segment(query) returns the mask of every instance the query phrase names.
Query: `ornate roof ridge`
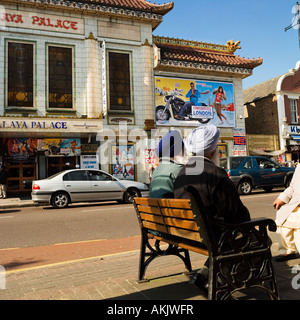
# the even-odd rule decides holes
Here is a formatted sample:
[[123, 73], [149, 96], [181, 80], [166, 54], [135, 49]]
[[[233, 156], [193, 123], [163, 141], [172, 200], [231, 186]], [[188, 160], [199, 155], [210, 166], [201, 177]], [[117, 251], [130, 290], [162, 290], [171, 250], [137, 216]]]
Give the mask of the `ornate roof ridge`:
[[226, 45], [217, 44], [213, 43], [202, 42], [191, 40], [182, 39], [159, 36], [153, 36], [153, 41], [158, 44], [189, 48], [192, 49], [211, 50], [215, 52], [219, 52], [223, 54], [225, 53], [232, 54], [238, 49], [242, 49], [239, 45], [241, 41], [234, 42], [233, 40], [227, 41]]

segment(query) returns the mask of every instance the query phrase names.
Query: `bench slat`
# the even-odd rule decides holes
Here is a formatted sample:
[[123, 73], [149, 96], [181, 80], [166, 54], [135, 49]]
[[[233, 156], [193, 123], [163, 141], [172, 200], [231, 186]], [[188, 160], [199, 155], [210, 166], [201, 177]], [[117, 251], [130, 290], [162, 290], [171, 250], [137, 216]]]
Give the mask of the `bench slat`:
[[173, 245], [189, 250], [208, 256], [209, 256], [209, 253], [207, 249], [202, 248], [186, 244], [182, 242], [178, 241], [179, 242], [168, 239], [165, 239], [161, 237], [150, 234], [148, 234], [148, 237], [153, 239], [157, 239], [158, 240], [163, 241], [172, 245]]
[[169, 227], [168, 230], [170, 234], [176, 236], [191, 240], [195, 241], [199, 241], [201, 242], [202, 240], [200, 236], [199, 232], [194, 232], [187, 230], [177, 228]]
[[180, 210], [182, 209], [161, 208], [154, 206], [138, 205], [137, 207], [139, 211], [140, 212], [149, 213], [159, 215], [160, 215], [162, 212], [163, 216], [168, 216], [172, 217], [181, 218], [185, 219], [194, 220], [194, 215], [191, 209], [186, 209]]
[[171, 208], [190, 209], [189, 199], [162, 199], [142, 198], [135, 198], [135, 203], [138, 205], [142, 205], [155, 206]]
[[185, 229], [192, 231], [194, 231], [198, 232], [198, 228], [196, 223], [193, 221], [185, 220], [181, 219], [169, 218], [165, 217], [164, 220], [166, 225], [169, 226]]
[[138, 205], [137, 207], [139, 211], [140, 212], [152, 214], [159, 215], [159, 216], [161, 215], [160, 210], [160, 208], [156, 206], [152, 206]]
[[191, 209], [187, 210], [174, 209], [166, 208], [161, 208], [161, 212], [163, 216], [170, 217], [180, 218], [185, 219], [194, 220], [194, 215]]
[[171, 218], [167, 218], [167, 217], [163, 219], [161, 216], [152, 215], [150, 214], [140, 213], [141, 218], [144, 222], [145, 221], [156, 223], [157, 223], [161, 225], [167, 224], [165, 225], [169, 226], [182, 229], [186, 229], [192, 231], [196, 231], [197, 233], [198, 229], [197, 224], [193, 221], [188, 220]]
[[144, 220], [151, 222], [157, 223], [163, 225], [164, 225], [164, 221], [162, 217], [160, 216], [153, 215], [149, 214], [143, 213], [140, 212], [141, 219]]
[[143, 226], [148, 229], [157, 231], [165, 233], [169, 233], [168, 232], [165, 226], [163, 225], [158, 224], [146, 221], [143, 221]]
[[174, 208], [187, 209], [191, 209], [190, 204], [190, 200], [186, 199], [158, 199], [157, 201], [159, 206], [161, 207]]
[[143, 205], [158, 206], [158, 201], [157, 199], [147, 198], [141, 198], [135, 197], [137, 198], [134, 198], [135, 203], [138, 205]]

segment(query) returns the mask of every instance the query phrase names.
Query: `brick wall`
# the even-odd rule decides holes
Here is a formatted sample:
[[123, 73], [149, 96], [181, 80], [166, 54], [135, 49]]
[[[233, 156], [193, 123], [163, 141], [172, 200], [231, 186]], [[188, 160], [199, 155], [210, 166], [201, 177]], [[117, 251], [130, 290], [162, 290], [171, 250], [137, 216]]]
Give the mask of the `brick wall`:
[[256, 102], [246, 105], [248, 115], [245, 119], [246, 129], [246, 133], [255, 135], [259, 134], [272, 135], [279, 135], [278, 122], [277, 101], [275, 95], [270, 95], [267, 97], [256, 101]]

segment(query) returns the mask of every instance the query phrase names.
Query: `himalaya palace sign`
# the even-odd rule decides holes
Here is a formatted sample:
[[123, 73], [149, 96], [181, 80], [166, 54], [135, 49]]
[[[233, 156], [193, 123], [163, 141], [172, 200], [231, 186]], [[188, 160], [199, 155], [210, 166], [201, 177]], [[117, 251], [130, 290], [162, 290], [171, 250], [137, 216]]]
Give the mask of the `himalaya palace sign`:
[[45, 31], [64, 32], [76, 34], [84, 34], [84, 20], [75, 18], [68, 16], [69, 17], [62, 16], [39, 13], [30, 11], [4, 10], [0, 11], [0, 29], [4, 27], [14, 27], [19, 28], [41, 30]]

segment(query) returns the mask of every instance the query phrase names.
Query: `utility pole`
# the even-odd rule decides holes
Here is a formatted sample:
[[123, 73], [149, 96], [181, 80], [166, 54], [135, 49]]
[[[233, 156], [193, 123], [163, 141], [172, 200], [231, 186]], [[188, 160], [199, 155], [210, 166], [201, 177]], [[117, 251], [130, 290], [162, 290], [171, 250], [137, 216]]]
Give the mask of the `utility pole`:
[[297, 28], [298, 30], [298, 35], [299, 49], [300, 51], [300, 6], [298, 1], [296, 2], [295, 11], [295, 16], [292, 21], [292, 22], [289, 26], [285, 28], [285, 31], [287, 31], [292, 28]]

